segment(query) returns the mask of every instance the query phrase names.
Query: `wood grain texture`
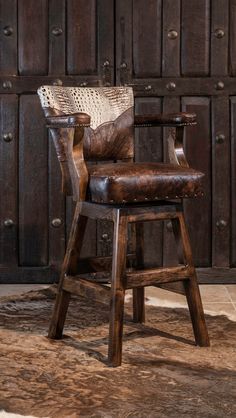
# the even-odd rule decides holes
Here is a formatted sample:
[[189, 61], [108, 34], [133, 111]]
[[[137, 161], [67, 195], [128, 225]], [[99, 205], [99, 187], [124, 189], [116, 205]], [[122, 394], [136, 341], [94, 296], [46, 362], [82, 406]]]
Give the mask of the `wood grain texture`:
[[63, 290], [76, 295], [84, 297], [93, 301], [93, 302], [97, 302], [104, 303], [108, 304], [110, 300], [110, 288], [101, 284], [97, 283], [93, 283], [90, 281], [76, 276], [76, 277], [72, 276], [72, 277], [69, 276], [64, 278], [63, 285]]
[[[215, 142], [215, 136], [229, 130], [224, 121], [229, 122], [227, 97], [236, 95], [235, 32], [236, 0], [203, 0], [197, 1], [163, 0], [160, 11], [160, 2], [137, 2], [122, 0], [115, 2], [108, 0], [67, 2], [63, 0], [20, 1], [17, 14], [17, 0], [0, 0], [1, 19], [0, 54], [0, 92], [3, 96], [4, 108], [11, 107], [11, 95], [34, 94], [40, 85], [57, 83], [69, 86], [86, 83], [89, 87], [110, 84], [131, 84], [140, 103], [149, 99], [154, 113], [162, 110], [158, 103], [160, 97], [164, 98], [164, 112], [178, 111], [179, 97], [187, 96], [192, 104], [188, 103], [198, 114], [200, 125], [188, 134], [190, 162], [196, 167], [200, 164], [206, 173], [208, 197], [213, 187], [216, 204], [211, 203], [211, 198], [188, 203], [187, 219], [197, 262], [201, 269], [199, 279], [208, 283], [233, 282], [235, 275], [233, 267], [231, 275], [228, 267], [236, 265], [234, 206], [235, 185], [234, 138], [234, 101], [232, 101], [230, 136], [221, 144]], [[70, 220], [73, 215], [73, 204], [67, 200], [67, 215], [64, 220], [64, 204], [59, 191], [60, 176], [50, 143], [48, 165], [44, 161], [37, 169], [42, 175], [44, 186], [40, 185], [40, 199], [42, 206], [39, 219], [32, 214], [34, 221], [47, 226], [46, 241], [41, 240], [41, 250], [35, 243], [39, 237], [31, 227], [29, 231], [33, 254], [29, 254], [33, 264], [10, 268], [9, 263], [1, 266], [1, 282], [39, 282], [41, 269], [41, 280], [47, 282], [55, 280], [64, 247], [64, 230], [70, 228]], [[6, 167], [9, 155], [17, 143], [1, 141], [3, 164], [1, 169], [9, 173], [4, 183], [9, 183], [13, 175], [11, 197], [0, 204], [5, 207], [12, 198], [16, 203], [18, 198], [16, 183], [17, 161], [20, 160], [20, 179], [25, 176], [25, 164], [21, 158], [24, 153], [30, 154], [32, 145], [44, 148], [46, 139], [44, 130], [38, 130], [34, 128], [31, 137], [24, 141], [21, 134], [19, 145], [27, 144], [28, 150], [19, 150], [20, 157], [15, 155], [11, 172]], [[89, 226], [83, 250], [83, 255], [108, 254], [112, 248], [110, 225], [96, 228], [93, 222]], [[144, 144], [139, 156], [145, 151], [149, 159], [156, 159], [161, 147], [162, 133], [155, 134], [159, 130], [154, 127], [150, 134], [151, 143], [149, 151], [145, 129], [140, 131], [140, 141]], [[7, 246], [15, 228], [7, 230], [2, 226], [4, 241], [0, 250], [6, 260], [22, 245], [31, 252], [27, 234], [19, 233], [21, 243], [17, 242], [15, 248]], [[175, 264], [175, 246], [171, 240], [172, 232], [164, 231], [164, 238], [164, 263], [170, 265]], [[201, 232], [195, 227], [199, 211], [207, 237], [200, 249]], [[3, 110], [2, 125], [14, 126], [11, 116]], [[230, 158], [231, 162], [231, 198], [227, 179]], [[50, 222], [57, 217], [62, 220], [62, 225], [55, 229]], [[150, 243], [146, 256], [154, 260], [155, 254]], [[216, 226], [217, 220], [228, 220], [228, 224], [221, 229]], [[31, 193], [31, 177], [27, 174], [27, 193]], [[168, 37], [169, 31], [177, 31], [177, 36], [174, 40]], [[56, 37], [51, 31], [57, 27], [63, 32]], [[219, 38], [215, 35], [216, 29], [222, 29], [225, 33]], [[67, 74], [69, 62], [74, 66], [74, 73]], [[6, 27], [12, 28], [12, 32], [8, 37], [3, 33]], [[81, 34], [78, 27], [80, 20], [85, 31]], [[175, 90], [169, 90], [168, 86], [171, 82], [175, 84]], [[133, 57], [137, 69], [139, 75], [133, 71]], [[38, 254], [37, 250], [44, 252], [43, 261]], [[222, 90], [216, 86], [220, 80], [223, 84]], [[211, 105], [206, 103], [210, 97], [214, 97]], [[72, 43], [68, 39], [68, 30], [71, 32]], [[154, 21], [154, 15], [158, 22], [158, 30]], [[100, 241], [96, 248], [96, 235]], [[26, 198], [20, 194], [20, 202]], [[108, 241], [102, 237], [108, 233]], [[65, 56], [67, 48], [71, 55]], [[201, 97], [207, 106], [202, 106]], [[160, 152], [165, 154], [164, 146]], [[22, 238], [28, 240], [24, 245]], [[46, 231], [45, 226], [39, 232]], [[68, 48], [73, 44], [74, 50]], [[219, 111], [222, 105], [222, 116]]]
[[[176, 247], [172, 229], [171, 222], [165, 222], [163, 229], [163, 266], [173, 266], [177, 264], [177, 260]], [[180, 109], [180, 97], [165, 97], [163, 101], [163, 112], [167, 113], [178, 112]], [[169, 162], [168, 143], [168, 138], [170, 134], [170, 128], [164, 128], [163, 132], [164, 140], [163, 147], [164, 145], [164, 161]]]
[[[17, 20], [17, 0], [8, 0], [10, 1], [1, 0], [0, 3], [1, 23], [0, 26], [1, 33], [0, 40], [0, 74], [6, 76], [13, 75], [17, 75]], [[10, 35], [5, 35], [4, 31], [9, 30]]]
[[231, 108], [230, 107], [231, 119], [231, 221], [230, 225], [231, 233], [230, 239], [231, 241], [230, 245], [231, 247], [231, 252], [230, 256], [231, 266], [236, 267], [236, 163], [235, 159], [236, 151], [236, 98], [235, 96], [231, 98], [230, 102]]
[[19, 74], [24, 75], [47, 75], [48, 69], [48, 0], [37, 0], [37, 3], [33, 0], [24, 0], [24, 2], [19, 2], [18, 7], [18, 58]]
[[49, 61], [48, 63], [49, 67], [48, 71], [49, 75], [54, 75], [57, 77], [65, 74], [66, 60], [66, 53], [65, 49], [66, 41], [66, 4], [65, 0], [50, 0], [49, 3], [49, 55], [48, 57]]
[[[180, 75], [180, 50], [181, 44], [180, 39], [180, 35], [181, 27], [180, 29], [181, 11], [181, 0], [165, 0], [163, 3], [163, 31], [162, 48], [163, 46], [162, 55], [162, 77], [176, 77]], [[171, 31], [177, 32], [176, 38], [171, 37]]]
[[[0, 100], [0, 112], [1, 116], [0, 133], [0, 188], [1, 192], [0, 205], [0, 221], [1, 225], [0, 240], [0, 264], [10, 267], [16, 267], [18, 264], [18, 205], [17, 197], [18, 193], [18, 172], [17, 168], [18, 152], [17, 146], [18, 130], [18, 97], [15, 95], [1, 95]], [[12, 220], [12, 224], [8, 223]]]
[[[229, 7], [229, 0], [215, 0], [211, 2], [211, 75], [218, 75], [220, 76], [227, 75], [229, 71], [228, 60], [229, 50], [228, 52], [229, 38], [229, 13], [228, 15]], [[220, 38], [218, 34], [219, 30], [223, 31], [223, 36]]]
[[229, 67], [230, 75], [235, 76], [236, 76], [236, 0], [232, 0], [230, 1], [229, 16], [229, 26], [230, 36], [229, 47], [230, 45], [229, 54]]
[[97, 26], [96, 17], [96, 0], [68, 0], [67, 3], [67, 70], [68, 74], [92, 74], [96, 72], [97, 68], [97, 54], [96, 31]]
[[186, 279], [192, 274], [189, 268], [185, 266], [180, 266], [176, 267], [168, 267], [152, 269], [140, 270], [134, 271], [126, 274], [126, 288], [128, 289], [136, 287], [151, 286], [163, 283], [182, 280]]
[[182, 75], [187, 76], [207, 76], [209, 73], [209, 60], [210, 44], [209, 40], [210, 36], [210, 0], [198, 0], [197, 2], [194, 0], [182, 0], [182, 21], [181, 23], [182, 31], [181, 35], [182, 39], [182, 46], [181, 61]]
[[114, 85], [115, 75], [114, 57], [115, 53], [114, 45], [113, 41], [115, 38], [115, 27], [114, 23], [115, 19], [115, 9], [114, 11], [115, 4], [109, 0], [97, 0], [97, 39], [98, 51], [97, 58], [98, 72], [100, 80], [100, 84], [105, 86]]
[[207, 347], [210, 346], [210, 342], [203, 309], [196, 273], [193, 263], [193, 259], [191, 247], [188, 232], [185, 221], [183, 213], [180, 213], [178, 219], [172, 220], [173, 231], [175, 236], [178, 252], [179, 262], [187, 264], [190, 268], [190, 272], [189, 279], [183, 282], [192, 323], [196, 344], [203, 347]]
[[[162, 133], [161, 128], [156, 127], [152, 128], [139, 128], [135, 129], [135, 161], [142, 162], [158, 162], [163, 160], [163, 152]], [[162, 231], [163, 229], [161, 224], [156, 222], [150, 223], [144, 225], [144, 262], [146, 266], [161, 265], [162, 263]], [[135, 113], [137, 114], [158, 113], [162, 111], [162, 102], [160, 98], [137, 98], [135, 102]], [[151, 240], [152, 246], [147, 245], [149, 240]]]
[[132, 78], [133, 70], [133, 58], [132, 27], [132, 1], [121, 0], [118, 2], [116, 2], [116, 39], [120, 39], [119, 40], [116, 45], [116, 83], [119, 85], [123, 85], [127, 83], [131, 82]]
[[[58, 276], [65, 251], [65, 228], [66, 230], [65, 221], [65, 198], [61, 190], [61, 173], [56, 154], [54, 145], [51, 138], [48, 136], [48, 161], [50, 169], [48, 175], [48, 190], [49, 196], [48, 205], [49, 227], [48, 237], [49, 243], [49, 265], [53, 266], [57, 272]], [[55, 227], [52, 223], [59, 219], [59, 224]]]
[[134, 76], [138, 78], [147, 77], [159, 77], [161, 74], [161, 43], [162, 21], [162, 4], [161, 0], [147, 0], [144, 2], [141, 0], [136, 0], [133, 4], [133, 70]]
[[30, 95], [23, 95], [20, 100], [19, 140], [19, 261], [21, 266], [45, 266], [48, 262], [48, 202], [47, 198], [48, 184], [47, 167], [48, 153], [47, 134], [43, 115], [40, 109], [40, 104], [36, 96]]
[[[230, 253], [229, 249], [230, 235], [230, 154], [229, 131], [229, 101], [227, 97], [219, 99], [212, 99], [212, 152], [212, 186], [213, 200], [214, 204], [212, 210], [212, 265], [215, 267], [228, 267], [230, 264]], [[219, 135], [224, 135], [224, 139], [222, 143], [219, 139], [218, 141]]]
[[110, 305], [109, 335], [108, 352], [108, 361], [110, 366], [116, 367], [121, 365], [122, 357], [122, 348], [123, 326], [124, 303], [125, 291], [124, 275], [126, 266], [126, 256], [128, 233], [127, 217], [121, 216], [118, 210], [114, 219], [113, 253], [112, 274], [111, 288]]
[[60, 274], [60, 279], [57, 291], [56, 301], [55, 302], [52, 317], [50, 321], [48, 336], [53, 339], [59, 339], [62, 337], [64, 325], [69, 304], [71, 294], [63, 289], [64, 280], [66, 275], [76, 273], [77, 263], [80, 256], [87, 220], [88, 219], [80, 215], [80, 207], [77, 203], [75, 210], [69, 238]]
[[[205, 267], [211, 265], [211, 179], [211, 148], [210, 125], [210, 102], [208, 98], [198, 98], [190, 97], [182, 99], [183, 111], [195, 112], [197, 115], [197, 127], [194, 127], [186, 129], [186, 137], [185, 146], [187, 158], [190, 165], [199, 170], [205, 174], [204, 182], [204, 197], [197, 200], [193, 199], [189, 199], [185, 201], [186, 219], [191, 239], [194, 255], [195, 265]], [[201, 223], [201, 228], [196, 228], [196, 224]]]
[[[142, 323], [145, 322], [145, 288], [138, 287], [133, 289], [133, 318], [134, 322]], [[135, 267], [138, 269], [144, 269], [144, 227], [143, 223], [135, 223], [135, 250], [136, 260]]]

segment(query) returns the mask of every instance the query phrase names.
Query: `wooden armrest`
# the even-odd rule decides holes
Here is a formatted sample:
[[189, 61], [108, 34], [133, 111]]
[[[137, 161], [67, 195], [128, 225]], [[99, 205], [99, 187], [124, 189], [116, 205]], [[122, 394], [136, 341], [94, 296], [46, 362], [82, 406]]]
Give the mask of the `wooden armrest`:
[[165, 114], [149, 115], [138, 115], [134, 117], [134, 125], [138, 127], [142, 127], [163, 126], [172, 126], [174, 127], [194, 125], [196, 124], [196, 114], [192, 113], [189, 113], [182, 112], [178, 113]]
[[46, 119], [47, 123], [47, 127], [52, 128], [60, 128], [81, 127], [89, 127], [90, 125], [90, 117], [88, 114], [84, 113], [74, 113], [76, 114], [63, 115], [51, 116], [47, 116]]

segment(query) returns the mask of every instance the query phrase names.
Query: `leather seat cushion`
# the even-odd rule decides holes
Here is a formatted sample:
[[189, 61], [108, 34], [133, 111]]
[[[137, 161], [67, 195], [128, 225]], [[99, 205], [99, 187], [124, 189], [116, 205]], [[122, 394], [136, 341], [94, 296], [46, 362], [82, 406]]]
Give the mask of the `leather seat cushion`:
[[195, 197], [203, 195], [202, 181], [204, 174], [191, 168], [162, 163], [113, 163], [109, 164], [94, 165], [89, 167], [89, 186], [88, 191], [90, 200], [94, 202], [103, 203], [114, 203], [137, 202], [153, 201], [159, 199], [172, 199], [188, 197]]

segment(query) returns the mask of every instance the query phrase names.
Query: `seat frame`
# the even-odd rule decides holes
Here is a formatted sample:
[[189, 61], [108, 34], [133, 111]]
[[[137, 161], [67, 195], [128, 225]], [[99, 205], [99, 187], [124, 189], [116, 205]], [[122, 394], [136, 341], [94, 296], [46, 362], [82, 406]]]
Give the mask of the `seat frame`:
[[[163, 286], [170, 290], [175, 289], [175, 281], [180, 284], [186, 296], [191, 318], [196, 345], [208, 347], [210, 343], [193, 260], [189, 237], [184, 217], [182, 200], [160, 201], [131, 204], [127, 203], [122, 205], [94, 203], [86, 200], [86, 195], [88, 180], [88, 174], [83, 155], [83, 132], [89, 124], [89, 116], [81, 113], [70, 115], [53, 115], [53, 109], [46, 109], [47, 123], [55, 143], [59, 160], [62, 168], [64, 191], [68, 194], [73, 194], [76, 204], [70, 235], [61, 271], [56, 300], [49, 330], [49, 338], [58, 339], [62, 338], [64, 325], [71, 294], [81, 295], [97, 301], [110, 303], [108, 357], [108, 364], [113, 367], [120, 366], [122, 361], [122, 345], [124, 302], [126, 289], [133, 289], [133, 320], [140, 323], [145, 321], [144, 294], [144, 286]], [[147, 269], [144, 268], [144, 246], [143, 223], [150, 221], [165, 221], [171, 221], [177, 246], [179, 262], [178, 266]], [[184, 126], [197, 124], [195, 114], [178, 113], [169, 115], [139, 116], [134, 119], [135, 126], [169, 126], [168, 147], [169, 160], [173, 164], [188, 167], [188, 163], [184, 154], [183, 143]], [[88, 259], [81, 259], [81, 249], [88, 219], [105, 220], [113, 223], [113, 257], [96, 257]], [[135, 245], [135, 255], [127, 255], [128, 224], [132, 225], [133, 234]], [[135, 267], [127, 268], [129, 258], [134, 258]], [[74, 135], [79, 139], [73, 147]], [[70, 170], [70, 166], [76, 166], [77, 170]], [[64, 140], [67, 144], [66, 148], [62, 146]]]

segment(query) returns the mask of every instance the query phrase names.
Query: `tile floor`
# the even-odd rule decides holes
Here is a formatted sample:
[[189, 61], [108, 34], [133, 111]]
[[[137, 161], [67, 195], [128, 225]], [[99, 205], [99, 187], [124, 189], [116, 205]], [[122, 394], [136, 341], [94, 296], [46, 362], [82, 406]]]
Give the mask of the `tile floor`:
[[[213, 315], [222, 314], [227, 316], [232, 320], [236, 321], [236, 285], [200, 285], [200, 290], [205, 313]], [[149, 300], [146, 302], [149, 304], [159, 306], [186, 307], [186, 300], [185, 296], [163, 290], [164, 289], [151, 288], [151, 287], [147, 290], [146, 295]]]
[[[230, 318], [232, 320], [236, 321], [236, 285], [201, 285], [200, 288], [201, 294], [205, 312], [212, 315], [223, 314]], [[184, 296], [153, 287], [148, 287], [146, 291], [147, 304], [156, 306], [177, 307], [186, 307], [186, 300]], [[27, 291], [34, 290], [47, 287], [49, 285], [0, 285], [0, 296], [7, 296], [21, 294]], [[129, 294], [127, 300], [130, 297]]]

